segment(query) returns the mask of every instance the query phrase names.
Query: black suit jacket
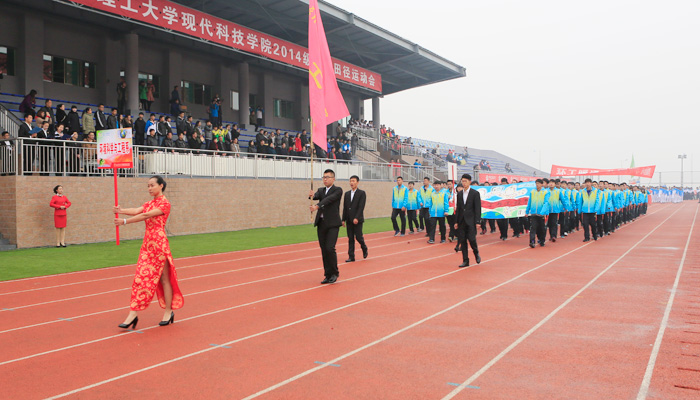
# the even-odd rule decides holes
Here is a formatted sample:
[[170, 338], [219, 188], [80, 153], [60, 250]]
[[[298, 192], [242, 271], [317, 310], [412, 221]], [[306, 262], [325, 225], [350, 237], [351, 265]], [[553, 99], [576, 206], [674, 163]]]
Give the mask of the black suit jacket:
[[18, 137], [23, 137], [27, 138], [31, 137], [30, 132], [32, 128], [27, 123], [23, 121], [19, 126], [18, 133]]
[[105, 130], [107, 126], [107, 118], [104, 112], [98, 110], [95, 114], [95, 124], [96, 130]]
[[[456, 222], [460, 225], [466, 224], [475, 227], [481, 219], [481, 201], [479, 192], [473, 189], [466, 191], [464, 190], [458, 193], [455, 208], [455, 216]], [[465, 192], [468, 193], [467, 201], [465, 205], [464, 201], [464, 196]]]
[[[318, 204], [319, 208], [316, 215], [314, 226], [324, 225], [322, 227], [340, 227], [342, 223], [339, 209], [343, 191], [340, 187], [332, 186], [331, 187], [326, 195], [326, 187], [324, 186], [317, 190], [313, 197], [313, 200], [319, 200]], [[319, 217], [323, 214], [323, 218]]]
[[351, 191], [347, 191], [345, 194], [343, 209], [342, 221], [352, 224], [354, 219], [358, 219], [358, 222], [361, 223], [364, 221], [364, 211], [366, 200], [366, 194], [362, 189], [357, 189], [354, 196], [351, 202]]

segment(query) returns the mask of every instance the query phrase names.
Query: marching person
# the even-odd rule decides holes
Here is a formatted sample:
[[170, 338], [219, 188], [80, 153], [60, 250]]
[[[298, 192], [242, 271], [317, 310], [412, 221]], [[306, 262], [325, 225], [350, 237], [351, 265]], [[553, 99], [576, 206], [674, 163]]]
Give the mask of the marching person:
[[346, 262], [355, 262], [355, 238], [360, 245], [365, 259], [368, 257], [368, 249], [365, 243], [362, 230], [364, 219], [364, 210], [366, 202], [366, 195], [365, 191], [358, 189], [359, 177], [353, 174], [349, 180], [351, 190], [345, 193], [342, 218], [342, 225], [346, 227], [349, 247], [348, 250], [349, 257]]
[[[558, 235], [558, 218], [559, 214], [563, 208], [562, 200], [560, 196], [560, 191], [555, 187], [557, 182], [553, 179], [548, 180], [549, 192], [549, 214], [547, 224], [549, 229], [550, 239], [551, 242], [556, 242]], [[546, 177], [543, 181], [547, 182]]]
[[[408, 189], [403, 184], [403, 179], [400, 175], [396, 180], [397, 186], [393, 187], [392, 200], [392, 211], [391, 218], [393, 226], [395, 232], [394, 236], [405, 236], [406, 218], [406, 208]], [[400, 231], [397, 222], [397, 216], [400, 216], [401, 220], [401, 226]]]
[[447, 189], [449, 197], [449, 202], [448, 200], [449, 208], [448, 214], [446, 217], [449, 230], [448, 229], [448, 238], [451, 243], [456, 240], [457, 234], [457, 230], [458, 229], [454, 228], [455, 222], [455, 217], [454, 212], [456, 202], [457, 192], [456, 187], [454, 180], [447, 180]]
[[[508, 219], [504, 218], [500, 219], [497, 219], [496, 221], [500, 234], [500, 239], [504, 241], [508, 239]], [[500, 185], [506, 185], [509, 183], [508, 182], [507, 178], [501, 178]]]
[[545, 217], [549, 215], [549, 203], [550, 192], [546, 189], [543, 188], [544, 183], [543, 179], [536, 179], [536, 189], [533, 189], [530, 193], [526, 209], [526, 213], [530, 218], [530, 247], [534, 249], [536, 237], [541, 247], [545, 245], [546, 234]]
[[568, 217], [571, 206], [570, 199], [570, 193], [566, 181], [560, 181], [558, 178], [556, 181], [556, 186], [560, 194], [560, 198], [562, 205], [559, 215], [559, 234], [562, 239], [568, 236]]
[[310, 206], [311, 212], [317, 211], [314, 224], [317, 229], [318, 240], [322, 255], [325, 277], [321, 284], [335, 283], [339, 276], [339, 271], [337, 265], [337, 256], [335, 248], [339, 232], [339, 228], [342, 224], [339, 209], [343, 192], [340, 187], [334, 186], [335, 174], [332, 169], [326, 169], [323, 174], [323, 182], [324, 186], [319, 188], [315, 194], [312, 189], [309, 193], [309, 199], [320, 201], [316, 205]]
[[414, 234], [414, 225], [416, 231], [420, 233], [419, 223], [417, 217], [417, 213], [421, 206], [422, 200], [421, 195], [419, 190], [414, 188], [415, 182], [409, 182], [408, 186], [407, 201], [406, 203], [407, 217], [409, 229], [409, 234]]
[[459, 246], [461, 247], [463, 262], [458, 266], [461, 268], [469, 266], [468, 248], [466, 243], [469, 243], [478, 265], [481, 261], [478, 249], [476, 238], [477, 226], [481, 217], [481, 202], [480, 193], [470, 187], [472, 177], [468, 174], [464, 174], [461, 179], [461, 185], [464, 189], [458, 193], [455, 205], [455, 224], [454, 228], [459, 230]]
[[440, 224], [441, 243], [445, 243], [446, 236], [445, 217], [448, 213], [449, 204], [448, 199], [449, 195], [448, 192], [442, 189], [442, 182], [437, 179], [434, 183], [434, 190], [428, 199], [424, 199], [429, 207], [430, 223], [428, 229], [429, 239], [427, 243], [432, 245], [435, 241], [435, 233], [437, 225]]
[[[430, 179], [425, 176], [424, 180], [424, 185], [420, 188], [421, 203], [421, 207], [419, 213], [420, 230], [419, 228], [417, 232], [421, 232], [429, 227], [430, 217], [429, 212], [429, 208], [426, 203], [426, 199], [431, 195], [434, 190], [430, 183]], [[426, 238], [428, 235], [426, 231]]]
[[596, 213], [600, 206], [600, 198], [598, 189], [592, 187], [592, 180], [588, 178], [584, 182], [585, 186], [581, 192], [578, 204], [578, 211], [581, 216], [581, 220], [584, 231], [584, 242], [590, 241], [590, 234], [592, 233], [594, 241], [598, 238], [596, 226]]
[[54, 208], [54, 221], [56, 232], [56, 247], [66, 247], [65, 240], [65, 230], [67, 223], [67, 210], [71, 205], [71, 203], [66, 196], [63, 195], [63, 188], [60, 184], [53, 188], [54, 195], [50, 202], [50, 207]]
[[159, 325], [163, 326], [174, 323], [174, 310], [181, 308], [184, 304], [184, 298], [179, 288], [173, 259], [166, 234], [165, 226], [171, 210], [170, 203], [163, 193], [167, 185], [164, 179], [159, 176], [153, 176], [148, 181], [148, 193], [154, 199], [137, 208], [121, 209], [120, 205], [114, 207], [114, 213], [131, 216], [131, 218], [116, 217], [113, 223], [118, 226], [145, 221], [146, 228], [138, 262], [136, 275], [133, 282], [130, 306], [131, 310], [123, 323], [118, 326], [125, 329], [132, 327], [135, 331], [138, 320], [137, 312], [147, 308], [156, 293], [161, 308], [165, 309], [164, 315]]

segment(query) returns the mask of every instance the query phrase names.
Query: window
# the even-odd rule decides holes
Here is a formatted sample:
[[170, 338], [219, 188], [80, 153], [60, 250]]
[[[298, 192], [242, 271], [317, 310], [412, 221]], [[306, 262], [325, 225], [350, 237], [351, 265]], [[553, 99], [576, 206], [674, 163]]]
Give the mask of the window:
[[212, 86], [203, 84], [181, 81], [181, 86], [183, 93], [183, 103], [205, 105], [209, 105], [213, 97], [212, 94]]
[[[157, 75], [142, 72], [138, 72], [138, 79], [139, 85], [145, 81], [147, 85], [149, 80], [153, 83], [155, 89], [153, 95], [155, 99], [160, 98], [160, 77]], [[121, 69], [120, 73], [120, 77], [125, 78], [125, 71]]]
[[274, 117], [286, 118], [290, 119], [294, 119], [294, 102], [278, 99], [274, 99]]
[[230, 101], [231, 109], [234, 110], [239, 110], [240, 107], [239, 102], [239, 93], [234, 91], [231, 91]]
[[49, 82], [63, 83], [75, 86], [82, 86], [88, 88], [95, 88], [96, 84], [96, 65], [93, 63], [47, 55], [43, 55], [43, 80]]
[[0, 72], [4, 75], [15, 76], [15, 49], [0, 46]]

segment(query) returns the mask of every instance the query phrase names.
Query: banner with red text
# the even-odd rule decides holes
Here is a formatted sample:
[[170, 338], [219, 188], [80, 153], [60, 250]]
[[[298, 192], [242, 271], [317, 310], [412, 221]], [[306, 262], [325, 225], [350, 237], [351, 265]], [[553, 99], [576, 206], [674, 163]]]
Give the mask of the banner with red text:
[[606, 176], [625, 175], [647, 178], [652, 178], [655, 170], [655, 166], [648, 166], [631, 168], [611, 169], [600, 169], [584, 168], [568, 167], [553, 165], [551, 171], [551, 177], [574, 176], [595, 176], [602, 175]]
[[120, 128], [107, 130], [97, 131], [97, 150], [98, 168], [133, 168], [132, 128]]
[[[197, 38], [216, 43], [305, 69], [309, 69], [309, 56], [307, 48], [289, 42], [173, 2], [165, 0], [71, 0], [69, 1], [112, 14], [147, 23], [155, 27], [174, 31]], [[333, 63], [334, 74], [338, 79], [382, 93], [381, 75], [354, 65], [334, 58]]]
[[479, 182], [482, 183], [486, 182], [493, 183], [500, 183], [502, 178], [508, 179], [508, 183], [512, 183], [514, 179], [520, 182], [529, 182], [534, 181], [539, 178], [535, 177], [521, 176], [516, 175], [502, 174], [479, 173]]

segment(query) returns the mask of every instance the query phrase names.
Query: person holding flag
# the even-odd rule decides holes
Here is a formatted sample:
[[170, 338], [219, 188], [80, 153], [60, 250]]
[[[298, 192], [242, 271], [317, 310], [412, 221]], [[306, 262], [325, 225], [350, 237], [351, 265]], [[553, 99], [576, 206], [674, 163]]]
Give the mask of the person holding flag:
[[447, 180], [447, 186], [446, 190], [448, 191], [449, 197], [448, 203], [449, 207], [448, 215], [446, 217], [449, 229], [448, 239], [452, 243], [456, 238], [457, 234], [457, 230], [454, 226], [455, 222], [455, 216], [454, 216], [457, 193], [454, 180], [449, 179], [451, 180]]
[[[393, 189], [392, 198], [392, 211], [391, 218], [393, 226], [395, 232], [394, 236], [405, 236], [406, 216], [405, 214], [406, 210], [406, 206], [408, 199], [408, 189], [403, 184], [403, 179], [400, 175], [396, 180], [397, 184]], [[401, 226], [400, 231], [397, 221], [397, 216], [400, 216], [401, 220]]]
[[406, 206], [409, 229], [410, 230], [409, 234], [414, 234], [414, 226], [417, 231], [420, 232], [419, 223], [417, 217], [417, 212], [420, 208], [422, 203], [421, 195], [419, 190], [414, 188], [415, 182], [409, 182], [408, 186], [407, 199]]

